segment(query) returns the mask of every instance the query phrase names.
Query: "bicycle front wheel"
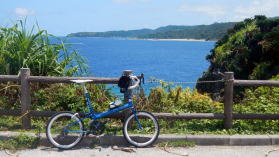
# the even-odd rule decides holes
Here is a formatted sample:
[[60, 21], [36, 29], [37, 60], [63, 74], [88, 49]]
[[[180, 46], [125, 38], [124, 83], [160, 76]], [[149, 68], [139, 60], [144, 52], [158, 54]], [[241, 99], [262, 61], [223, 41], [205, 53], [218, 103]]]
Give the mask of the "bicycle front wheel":
[[150, 113], [145, 111], [141, 111], [134, 114], [135, 113], [132, 114], [125, 120], [123, 128], [123, 133], [126, 140], [131, 144], [137, 147], [146, 147], [152, 145], [157, 139], [159, 135], [159, 127], [157, 119]]
[[49, 121], [46, 128], [46, 135], [50, 143], [54, 146], [60, 149], [69, 149], [75, 146], [81, 141], [83, 136], [84, 136], [83, 128], [83, 124], [81, 120], [71, 112], [62, 112], [53, 116]]

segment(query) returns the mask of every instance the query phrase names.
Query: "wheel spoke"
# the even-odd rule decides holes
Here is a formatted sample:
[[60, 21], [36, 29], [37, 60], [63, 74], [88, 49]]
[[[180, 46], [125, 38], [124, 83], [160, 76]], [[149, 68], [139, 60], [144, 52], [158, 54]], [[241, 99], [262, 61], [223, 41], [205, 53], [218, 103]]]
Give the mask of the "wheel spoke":
[[65, 113], [61, 113], [53, 117], [49, 122], [47, 128], [47, 136], [50, 142], [56, 147], [64, 149], [68, 149], [73, 147], [74, 146], [82, 139], [83, 133], [83, 125], [77, 117], [72, 118], [74, 114], [66, 112]]
[[129, 116], [125, 122], [124, 127], [124, 135], [128, 142], [138, 147], [143, 147], [147, 146], [151, 144], [157, 139], [159, 132], [159, 128], [158, 123], [154, 116], [152, 114], [145, 112], [138, 112], [136, 117], [133, 113], [130, 117]]

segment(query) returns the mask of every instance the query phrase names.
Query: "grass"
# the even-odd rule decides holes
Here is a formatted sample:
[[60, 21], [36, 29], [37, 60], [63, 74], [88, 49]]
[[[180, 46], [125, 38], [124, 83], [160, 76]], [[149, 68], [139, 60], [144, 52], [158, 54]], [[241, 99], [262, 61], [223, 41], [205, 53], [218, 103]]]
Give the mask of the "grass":
[[[218, 134], [216, 135], [222, 134], [231, 135], [240, 134], [251, 135], [258, 134], [256, 135], [265, 134], [279, 134], [279, 125], [274, 125], [279, 121], [272, 121], [250, 120], [235, 120], [233, 128], [229, 130], [225, 130], [223, 127], [223, 120], [167, 120], [159, 119], [160, 130], [160, 134], [189, 134], [193, 135], [206, 134]], [[27, 132], [26, 130], [21, 130], [21, 121], [18, 117], [6, 116], [1, 116], [0, 121], [0, 131], [6, 131]], [[108, 119], [108, 123], [106, 125], [105, 134], [118, 135], [122, 135], [122, 121], [113, 119]], [[27, 131], [35, 133], [40, 132], [44, 132], [47, 122], [51, 118], [41, 118], [35, 117], [37, 118], [32, 118], [32, 128]], [[86, 120], [84, 123], [86, 129], [88, 128], [89, 120]]]
[[[223, 120], [167, 120], [159, 119], [160, 130], [160, 134], [188, 134], [192, 135], [205, 134], [212, 134], [219, 135], [223, 134], [228, 135], [243, 134], [248, 135], [275, 134], [279, 134], [279, 129], [278, 125], [272, 125], [279, 121], [244, 120], [235, 120], [233, 129], [227, 130], [223, 129]], [[39, 143], [39, 138], [35, 137], [31, 137], [23, 134], [25, 132], [29, 132], [38, 133], [38, 131], [44, 133], [47, 121], [51, 118], [32, 118], [32, 128], [29, 130], [21, 130], [21, 121], [18, 117], [6, 116], [1, 116], [0, 121], [0, 131], [12, 131], [21, 132], [20, 135], [15, 137], [8, 140], [0, 141], [0, 149], [17, 150], [32, 148], [36, 148]], [[122, 135], [122, 123], [120, 120], [110, 119], [106, 125], [105, 134], [116, 135]], [[158, 144], [159, 147], [191, 147], [195, 146], [195, 143], [187, 141], [173, 141], [169, 142], [163, 142]], [[95, 141], [90, 144], [91, 147], [98, 146], [99, 142]], [[88, 128], [89, 119], [84, 123], [86, 128]]]
[[10, 138], [12, 139], [4, 140], [0, 141], [0, 149], [18, 150], [21, 150], [31, 148], [36, 148], [39, 144], [39, 138], [37, 137], [30, 136], [23, 134], [18, 134], [20, 135]]
[[23, 132], [31, 132], [36, 133], [40, 132], [45, 129], [46, 125], [46, 123], [49, 118], [31, 118], [31, 121], [32, 125], [30, 130], [23, 130], [21, 124], [21, 119], [19, 117], [7, 116], [1, 116], [0, 119], [0, 131], [8, 131]]
[[30, 130], [22, 130], [21, 127], [21, 119], [17, 118], [19, 117], [5, 116], [1, 116], [0, 121], [0, 131], [13, 131], [20, 132], [20, 134], [16, 136], [6, 140], [1, 140], [0, 143], [0, 149], [6, 149], [11, 150], [13, 151], [26, 149], [31, 148], [36, 148], [39, 144], [40, 140], [39, 135], [37, 137], [31, 136], [24, 134], [26, 132], [31, 132], [40, 134], [41, 133], [43, 124], [42, 121], [36, 121], [32, 120], [32, 124], [34, 124]]
[[194, 147], [195, 145], [195, 143], [193, 142], [188, 141], [184, 140], [180, 140], [176, 141], [162, 142], [157, 145], [160, 147], [167, 147], [165, 146], [172, 147]]

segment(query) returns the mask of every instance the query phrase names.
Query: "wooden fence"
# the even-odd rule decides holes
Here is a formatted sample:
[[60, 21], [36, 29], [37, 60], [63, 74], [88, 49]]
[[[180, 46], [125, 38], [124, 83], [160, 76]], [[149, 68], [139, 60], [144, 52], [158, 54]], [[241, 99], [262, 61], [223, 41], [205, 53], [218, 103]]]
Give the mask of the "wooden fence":
[[[19, 76], [11, 75], [0, 75], [0, 82], [4, 82], [11, 81], [20, 83], [21, 95], [20, 101], [21, 103], [21, 110], [0, 110], [0, 115], [22, 116], [22, 129], [29, 129], [31, 126], [31, 122], [30, 117], [33, 116], [48, 117], [58, 112], [54, 111], [38, 111], [30, 110], [31, 101], [30, 88], [30, 83], [34, 82], [49, 83], [71, 83], [70, 80], [93, 80], [93, 84], [117, 84], [119, 78], [107, 78], [85, 77], [60, 77], [38, 76], [30, 76], [30, 69], [26, 68], [21, 68]], [[256, 114], [252, 113], [244, 114], [233, 114], [233, 94], [234, 86], [270, 86], [279, 87], [279, 81], [259, 80], [234, 80], [234, 72], [226, 72], [224, 80], [225, 84], [224, 93], [224, 113], [182, 113], [178, 114], [166, 113], [153, 113], [157, 118], [178, 119], [224, 119], [224, 128], [228, 129], [232, 128], [233, 120], [236, 119], [251, 119], [270, 120], [279, 119], [279, 114]], [[123, 118], [123, 114], [119, 113], [112, 115], [108, 116], [108, 118]]]

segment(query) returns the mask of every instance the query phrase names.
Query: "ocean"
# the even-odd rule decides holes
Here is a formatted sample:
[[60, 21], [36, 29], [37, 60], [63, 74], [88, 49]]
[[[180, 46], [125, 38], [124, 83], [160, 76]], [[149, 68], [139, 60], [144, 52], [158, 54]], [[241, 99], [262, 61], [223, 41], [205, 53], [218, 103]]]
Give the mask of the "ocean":
[[[74, 43], [73, 48], [79, 51], [81, 55], [87, 58], [89, 67], [90, 76], [99, 77], [120, 77], [123, 70], [133, 70], [134, 74], [139, 75], [143, 72], [146, 82], [151, 78], [161, 80], [168, 82], [195, 82], [209, 66], [209, 62], [205, 58], [214, 47], [215, 42], [209, 41], [177, 41], [143, 40], [120, 39], [114, 38], [102, 38], [80, 37], [73, 37], [67, 42]], [[193, 89], [195, 87], [195, 83], [174, 83], [173, 86], [180, 85]], [[160, 85], [155, 83], [145, 83], [145, 87], [147, 89]]]

